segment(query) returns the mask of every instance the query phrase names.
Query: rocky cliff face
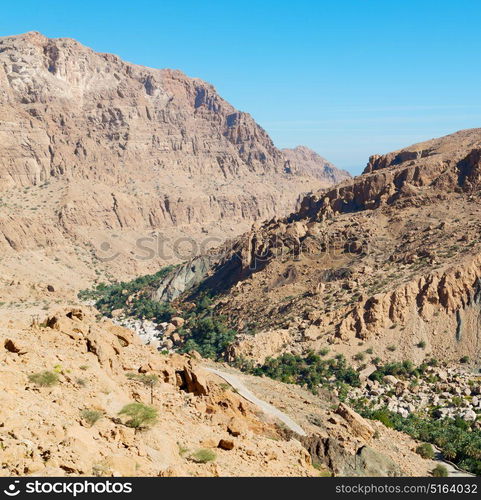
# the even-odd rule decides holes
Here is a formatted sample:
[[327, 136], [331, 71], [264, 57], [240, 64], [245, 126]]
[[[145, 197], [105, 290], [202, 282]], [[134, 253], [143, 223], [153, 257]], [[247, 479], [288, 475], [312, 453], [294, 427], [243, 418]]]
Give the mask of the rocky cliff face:
[[[128, 63], [113, 55], [97, 53], [70, 39], [49, 39], [38, 33], [0, 38], [0, 183], [3, 205], [0, 211], [0, 248], [11, 259], [10, 266], [16, 267], [15, 252], [24, 252], [24, 258], [41, 249], [51, 251], [66, 265], [64, 254], [69, 254], [68, 263], [85, 276], [92, 275], [92, 257], [102, 244], [116, 247], [110, 254], [121, 254], [108, 268], [113, 275], [134, 274], [157, 267], [169, 259], [157, 254], [151, 259], [135, 259], [136, 240], [155, 231], [167, 232], [172, 240], [178, 237], [201, 239], [212, 235], [217, 243], [248, 228], [252, 221], [292, 210], [301, 193], [329, 185], [334, 180], [299, 166], [290, 170], [283, 152], [276, 148], [267, 134], [248, 114], [237, 110], [219, 96], [212, 85], [172, 70], [155, 70]], [[40, 269], [46, 274], [52, 273], [46, 258]], [[85, 254], [81, 259], [73, 250], [73, 245]], [[169, 260], [183, 260], [178, 254]]]
[[338, 184], [352, 177], [347, 171], [338, 169], [330, 162], [314, 151], [304, 146], [297, 146], [296, 148], [290, 149], [283, 149], [282, 151], [287, 161], [286, 168], [298, 174], [310, 176], [318, 179], [328, 184]]
[[287, 218], [272, 220], [244, 235], [222, 249], [221, 256], [211, 267], [201, 285], [219, 292], [217, 305], [219, 312], [226, 314], [241, 332], [228, 354], [231, 359], [241, 356], [259, 361], [287, 350], [299, 354], [329, 346], [339, 352], [355, 357], [365, 343], [373, 347], [376, 356], [392, 360], [411, 359], [419, 363], [429, 355], [445, 360], [459, 360], [463, 355], [475, 360], [479, 359], [481, 342], [479, 291], [481, 275], [480, 252], [481, 211], [479, 202], [481, 129], [473, 129], [416, 145], [384, 156], [371, 158], [364, 174], [335, 188], [305, 197], [298, 212]]

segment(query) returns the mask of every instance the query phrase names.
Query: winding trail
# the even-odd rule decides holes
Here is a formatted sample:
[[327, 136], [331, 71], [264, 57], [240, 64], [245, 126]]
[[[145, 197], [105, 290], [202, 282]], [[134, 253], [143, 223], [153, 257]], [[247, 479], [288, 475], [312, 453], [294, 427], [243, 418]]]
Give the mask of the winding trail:
[[[307, 436], [306, 432], [295, 422], [289, 416], [272, 405], [256, 397], [235, 374], [229, 373], [207, 366], [203, 366], [203, 369], [216, 375], [224, 380], [236, 390], [245, 399], [259, 407], [262, 411], [268, 415], [276, 418], [284, 423], [287, 427], [300, 436]], [[475, 477], [475, 475], [460, 469], [454, 464], [445, 459], [439, 449], [434, 446], [436, 454], [434, 460], [439, 463], [445, 466], [448, 471], [449, 477]]]
[[236, 389], [239, 395], [257, 406], [267, 414], [276, 418], [285, 424], [290, 429], [297, 434], [301, 436], [307, 436], [306, 432], [286, 414], [281, 411], [272, 405], [256, 397], [243, 383], [236, 375], [224, 372], [207, 366], [203, 366], [204, 369], [220, 377], [235, 389]]

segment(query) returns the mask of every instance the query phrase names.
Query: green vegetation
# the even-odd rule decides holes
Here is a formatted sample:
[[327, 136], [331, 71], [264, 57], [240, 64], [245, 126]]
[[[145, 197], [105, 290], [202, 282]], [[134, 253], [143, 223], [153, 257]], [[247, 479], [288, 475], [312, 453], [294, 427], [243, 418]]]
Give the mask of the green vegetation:
[[416, 346], [421, 349], [425, 349], [427, 344], [426, 343], [425, 341], [420, 341]]
[[182, 457], [184, 457], [187, 452], [188, 454], [189, 449], [178, 442], [177, 444], [178, 446], [179, 455]]
[[434, 450], [432, 445], [428, 443], [423, 443], [416, 448], [416, 453], [417, 453], [422, 457], [426, 459], [433, 459], [435, 455]]
[[43, 372], [34, 373], [29, 375], [28, 378], [29, 381], [39, 386], [45, 387], [49, 387], [57, 384], [59, 380], [59, 377], [57, 373], [49, 371], [41, 371]]
[[223, 317], [208, 316], [207, 317], [192, 319], [188, 322], [189, 331], [184, 336], [185, 343], [181, 352], [188, 352], [192, 350], [197, 350], [204, 358], [220, 359], [228, 346], [234, 339], [236, 335], [236, 331], [228, 327], [225, 323]]
[[204, 464], [215, 460], [216, 459], [216, 455], [212, 450], [208, 449], [200, 449], [192, 454], [191, 457], [195, 462]]
[[145, 319], [153, 320], [158, 322], [169, 321], [174, 312], [170, 304], [158, 302], [151, 299], [151, 294], [158, 282], [172, 270], [175, 266], [168, 266], [163, 268], [155, 274], [142, 276], [131, 281], [114, 283], [110, 284], [100, 283], [92, 290], [83, 290], [79, 292], [78, 297], [82, 300], [93, 300], [97, 309], [104, 315], [108, 317], [112, 317], [112, 311], [122, 309], [125, 315]]
[[124, 415], [130, 418], [125, 425], [137, 429], [141, 429], [146, 428], [152, 425], [157, 421], [158, 415], [157, 410], [154, 408], [141, 403], [136, 402], [125, 405], [119, 413], [119, 415]]
[[423, 375], [428, 366], [435, 366], [436, 364], [435, 360], [425, 362], [416, 367], [411, 361], [407, 361], [400, 362], [393, 362], [380, 366], [378, 365], [376, 370], [368, 377], [372, 380], [381, 382], [386, 375], [392, 375], [401, 378], [419, 377]]
[[219, 315], [214, 315], [211, 308], [212, 300], [208, 295], [204, 293], [198, 299], [195, 308], [184, 315], [186, 322], [183, 328], [178, 330], [179, 335], [183, 338], [184, 342], [181, 352], [188, 352], [192, 350], [197, 350], [204, 358], [221, 359], [227, 347], [234, 339], [237, 333], [236, 331], [228, 327], [224, 317]]
[[90, 426], [92, 426], [103, 416], [102, 412], [94, 410], [93, 410], [86, 409], [81, 411], [80, 415], [82, 419], [86, 421]]
[[448, 477], [448, 471], [446, 467], [444, 465], [438, 464], [431, 472], [434, 477]]
[[305, 357], [286, 353], [276, 358], [267, 358], [264, 365], [246, 370], [257, 376], [266, 375], [272, 378], [287, 383], [295, 383], [301, 385], [306, 385], [311, 391], [316, 392], [319, 386], [330, 386], [329, 378], [335, 377], [336, 381], [334, 384], [346, 394], [346, 386], [359, 387], [360, 384], [358, 372], [348, 365], [343, 355], [339, 355], [334, 358], [327, 360], [312, 352]]
[[477, 475], [481, 475], [481, 430], [472, 422], [467, 422], [460, 418], [452, 419], [434, 419], [427, 417], [423, 418], [415, 414], [404, 417], [385, 408], [374, 410], [367, 408], [360, 402], [354, 402], [353, 406], [363, 417], [378, 420], [388, 427], [408, 434], [418, 440], [435, 445], [440, 448], [445, 457], [455, 463], [461, 468]]

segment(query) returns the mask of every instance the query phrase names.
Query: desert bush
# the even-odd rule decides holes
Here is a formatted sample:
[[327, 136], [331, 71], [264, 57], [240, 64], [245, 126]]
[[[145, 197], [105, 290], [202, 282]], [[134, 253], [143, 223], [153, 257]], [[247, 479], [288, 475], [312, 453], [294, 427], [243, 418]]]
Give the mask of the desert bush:
[[420, 455], [422, 457], [426, 459], [433, 459], [435, 455], [434, 450], [431, 444], [427, 443], [423, 443], [416, 448], [416, 453]]
[[189, 450], [188, 448], [184, 446], [180, 443], [179, 442], [177, 443], [178, 447], [179, 455], [182, 457], [184, 457]]
[[81, 418], [87, 422], [90, 426], [92, 426], [103, 416], [102, 412], [95, 410], [86, 409], [82, 410], [80, 414]]
[[438, 464], [431, 472], [434, 477], [448, 477], [448, 471], [445, 465]]
[[422, 349], [426, 348], [426, 343], [425, 341], [421, 341], [417, 344], [416, 345], [417, 347]]
[[50, 371], [41, 371], [43, 372], [34, 373], [29, 375], [28, 378], [29, 381], [39, 386], [45, 387], [49, 387], [54, 385], [58, 383], [59, 379], [58, 374]]
[[204, 464], [215, 460], [216, 459], [216, 455], [212, 450], [208, 449], [199, 449], [191, 455], [191, 457], [195, 462], [200, 463], [204, 463]]
[[82, 378], [76, 378], [75, 381], [80, 387], [86, 387], [87, 385], [87, 380]]
[[141, 429], [146, 428], [154, 424], [157, 420], [158, 414], [156, 409], [152, 407], [146, 405], [142, 403], [135, 402], [125, 405], [119, 413], [119, 415], [123, 415], [129, 417], [125, 425], [137, 429]]

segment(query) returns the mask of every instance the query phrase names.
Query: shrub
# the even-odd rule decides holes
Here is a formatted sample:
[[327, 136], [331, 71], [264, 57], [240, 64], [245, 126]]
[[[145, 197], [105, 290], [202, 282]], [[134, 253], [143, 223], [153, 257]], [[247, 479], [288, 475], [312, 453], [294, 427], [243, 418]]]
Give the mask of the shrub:
[[431, 472], [434, 477], [448, 477], [448, 470], [445, 465], [438, 464]]
[[451, 419], [441, 419], [425, 418], [411, 413], [407, 418], [390, 411], [386, 407], [377, 410], [373, 410], [367, 407], [365, 402], [358, 400], [353, 406], [363, 417], [380, 420], [386, 425], [409, 435], [418, 440], [436, 445], [447, 459], [452, 461], [462, 468], [476, 475], [481, 475], [481, 430], [478, 430], [475, 423], [465, 421], [461, 418]]
[[390, 412], [385, 409], [381, 409], [374, 411], [371, 417], [371, 418], [379, 421], [389, 428], [394, 428], [395, 426], [391, 418], [391, 416]]
[[188, 325], [190, 331], [179, 331], [179, 334], [185, 333], [184, 338], [186, 340], [181, 352], [187, 352], [194, 350], [198, 352], [205, 358], [220, 359], [228, 345], [233, 341], [236, 335], [236, 331], [227, 326], [222, 316], [207, 316], [203, 317], [196, 317], [190, 318]]
[[200, 463], [207, 463], [215, 460], [216, 459], [216, 455], [212, 450], [208, 449], [200, 449], [191, 455], [191, 457], [195, 462]]
[[135, 402], [125, 405], [119, 413], [119, 415], [124, 415], [130, 418], [128, 419], [125, 425], [137, 429], [141, 429], [146, 428], [154, 424], [157, 420], [158, 414], [156, 409], [152, 407], [146, 405], [142, 403]]
[[396, 351], [397, 347], [395, 345], [391, 345], [387, 347], [388, 351], [392, 352]]
[[463, 364], [469, 363], [470, 359], [468, 356], [464, 356], [460, 358], [460, 363], [464, 363]]
[[266, 358], [265, 363], [261, 366], [250, 369], [250, 373], [260, 376], [265, 375], [286, 383], [295, 383], [301, 385], [306, 385], [312, 392], [316, 392], [319, 385], [328, 384], [329, 380], [333, 376], [336, 382], [336, 386], [345, 391], [342, 384], [346, 384], [350, 386], [359, 387], [360, 385], [359, 375], [357, 371], [347, 365], [346, 359], [342, 355], [338, 355], [333, 359], [325, 360], [313, 352], [309, 352], [305, 357], [288, 353], [285, 353], [276, 358]]
[[420, 341], [416, 346], [419, 348], [423, 349], [426, 348], [426, 342], [424, 341]]
[[376, 380], [380, 382], [387, 375], [393, 375], [397, 377], [406, 378], [414, 376], [416, 377], [424, 373], [426, 366], [425, 364], [420, 365], [416, 368], [411, 361], [407, 360], [401, 362], [394, 362], [386, 364], [381, 366], [377, 365], [377, 370], [368, 377], [372, 380]]
[[321, 356], [325, 356], [329, 353], [329, 349], [327, 348], [323, 348], [319, 350], [319, 355]]
[[127, 315], [139, 317], [145, 319], [154, 319], [158, 322], [167, 321], [172, 317], [173, 310], [170, 304], [158, 302], [151, 299], [151, 292], [163, 277], [173, 270], [175, 266], [167, 266], [154, 274], [142, 276], [128, 282], [119, 282], [110, 284], [100, 283], [92, 290], [84, 290], [78, 293], [78, 297], [82, 300], [94, 300], [96, 308], [104, 315], [111, 317], [112, 311], [116, 309], [123, 309]]
[[75, 381], [80, 387], [86, 387], [87, 383], [87, 380], [82, 378], [76, 378]]
[[179, 454], [182, 458], [189, 450], [189, 449], [178, 442], [178, 444], [177, 442]]
[[433, 459], [435, 455], [434, 450], [431, 444], [427, 443], [423, 443], [416, 448], [416, 453], [420, 455], [422, 458], [429, 459]]
[[35, 373], [28, 376], [28, 380], [33, 383], [39, 386], [45, 387], [49, 387], [54, 385], [58, 383], [59, 379], [58, 374], [50, 371], [43, 371], [41, 372]]
[[363, 361], [365, 358], [365, 354], [361, 352], [354, 354], [353, 359], [356, 361]]
[[90, 426], [92, 426], [103, 416], [102, 412], [94, 410], [93, 410], [86, 409], [82, 410], [80, 414], [81, 418], [85, 420]]

